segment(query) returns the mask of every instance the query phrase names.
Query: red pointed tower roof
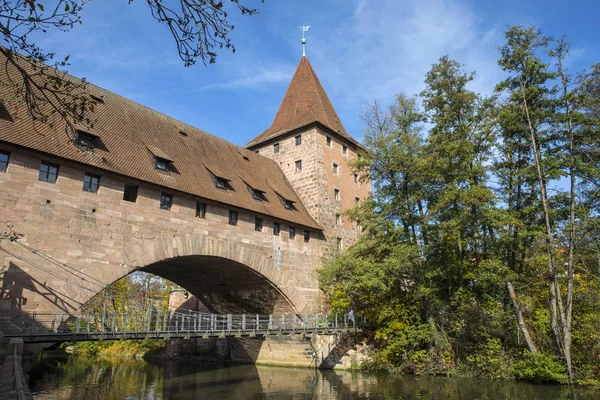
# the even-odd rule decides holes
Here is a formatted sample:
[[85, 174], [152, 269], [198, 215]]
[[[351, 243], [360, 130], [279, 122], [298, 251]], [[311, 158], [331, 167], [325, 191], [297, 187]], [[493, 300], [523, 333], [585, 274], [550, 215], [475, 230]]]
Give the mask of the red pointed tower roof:
[[348, 134], [307, 58], [303, 55], [272, 124], [269, 128], [249, 142], [246, 147], [251, 148], [261, 143], [313, 123], [317, 123], [345, 138], [356, 145], [361, 146], [357, 141]]

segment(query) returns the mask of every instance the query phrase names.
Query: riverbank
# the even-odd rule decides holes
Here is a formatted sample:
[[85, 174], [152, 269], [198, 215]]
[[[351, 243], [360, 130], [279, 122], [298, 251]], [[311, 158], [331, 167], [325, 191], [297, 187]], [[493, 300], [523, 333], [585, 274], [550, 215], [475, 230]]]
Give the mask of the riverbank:
[[[358, 371], [365, 373], [383, 374], [394, 376], [412, 375], [420, 377], [429, 376], [439, 376], [459, 378], [482, 379], [509, 382], [521, 381], [536, 384], [566, 384], [566, 379], [563, 370], [558, 362], [543, 354], [533, 355], [525, 353], [517, 358], [499, 357], [491, 350], [487, 352], [485, 357], [474, 358], [466, 362], [450, 363], [444, 369], [416, 360], [407, 360], [403, 365], [405, 369], [386, 365], [380, 358], [381, 350], [363, 343], [347, 351], [344, 362], [338, 362], [335, 369]], [[215, 343], [206, 346], [204, 340], [199, 348], [195, 340], [179, 340], [170, 342], [160, 339], [151, 339], [142, 341], [126, 341], [82, 342], [61, 345], [61, 349], [78, 356], [117, 360], [122, 359], [173, 360], [212, 365], [231, 365], [233, 361], [229, 351]], [[576, 381], [577, 386], [594, 386], [600, 389], [600, 382], [588, 381]], [[290, 362], [289, 364], [275, 363], [263, 363], [263, 365], [274, 365], [292, 367], [299, 367]], [[320, 343], [320, 347], [326, 346], [326, 343]]]

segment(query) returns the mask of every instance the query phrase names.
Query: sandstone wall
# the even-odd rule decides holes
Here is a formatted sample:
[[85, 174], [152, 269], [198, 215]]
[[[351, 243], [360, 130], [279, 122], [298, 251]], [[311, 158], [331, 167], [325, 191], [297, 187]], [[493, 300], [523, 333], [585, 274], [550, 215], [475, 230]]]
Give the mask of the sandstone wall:
[[[0, 312], [15, 311], [27, 313], [38, 312], [74, 311], [105, 286], [136, 269], [152, 268], [153, 272], [168, 278], [172, 267], [168, 261], [185, 259], [187, 263], [178, 265], [179, 271], [189, 269], [186, 275], [180, 274], [179, 279], [189, 280], [177, 283], [184, 287], [193, 279], [199, 281], [207, 277], [204, 271], [212, 266], [211, 277], [243, 266], [279, 296], [290, 304], [289, 312], [316, 313], [323, 309], [315, 272], [327, 247], [323, 237], [313, 232], [309, 243], [303, 242], [301, 227], [294, 241], [289, 238], [286, 221], [274, 221], [263, 214], [264, 226], [262, 233], [254, 230], [255, 214], [240, 209], [238, 226], [228, 225], [229, 206], [208, 201], [206, 219], [195, 218], [196, 198], [182, 193], [175, 193], [172, 210], [159, 209], [161, 188], [81, 165], [6, 144], [0, 144], [0, 149], [10, 152], [10, 163], [6, 172], [0, 172], [0, 232], [12, 230], [24, 235], [19, 241], [27, 245], [30, 249], [3, 240], [0, 246], [11, 254], [0, 252], [1, 281]], [[38, 173], [41, 160], [60, 165], [56, 184], [38, 181]], [[99, 193], [82, 192], [85, 172], [101, 175]], [[124, 183], [139, 184], [138, 201], [133, 203], [123, 200]], [[273, 222], [281, 222], [280, 236], [272, 235]], [[217, 267], [205, 264], [204, 258], [223, 261]], [[226, 290], [236, 292], [235, 275], [226, 277], [233, 285]], [[243, 275], [237, 288], [244, 287]], [[218, 286], [209, 288], [218, 292]]]

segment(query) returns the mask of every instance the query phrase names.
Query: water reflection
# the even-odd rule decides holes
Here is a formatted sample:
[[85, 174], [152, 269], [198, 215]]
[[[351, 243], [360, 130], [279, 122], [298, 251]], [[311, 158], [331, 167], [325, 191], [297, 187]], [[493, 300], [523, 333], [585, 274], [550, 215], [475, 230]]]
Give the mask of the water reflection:
[[167, 361], [158, 363], [139, 360], [121, 360], [117, 362], [79, 357], [71, 357], [54, 353], [43, 353], [31, 372], [31, 386], [36, 399], [78, 400], [82, 399], [123, 400], [256, 399], [418, 399], [431, 400], [522, 399], [543, 400], [573, 399], [583, 400], [600, 398], [600, 389], [579, 388], [573, 393], [567, 388], [559, 386], [453, 378], [417, 378], [409, 376], [396, 377], [355, 373], [241, 365], [223, 368], [183, 362]]

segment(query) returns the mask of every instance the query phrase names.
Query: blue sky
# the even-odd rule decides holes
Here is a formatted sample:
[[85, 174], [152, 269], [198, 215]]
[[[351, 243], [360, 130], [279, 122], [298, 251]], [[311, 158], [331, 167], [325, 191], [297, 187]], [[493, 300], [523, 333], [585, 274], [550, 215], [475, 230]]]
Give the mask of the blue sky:
[[205, 67], [202, 63], [186, 68], [177, 56], [174, 43], [166, 27], [154, 22], [143, 0], [111, 1], [92, 0], [83, 11], [83, 24], [66, 33], [50, 32], [39, 39], [38, 43], [62, 56], [71, 55], [68, 71], [93, 83], [240, 145], [244, 144], [269, 127], [302, 54], [300, 25], [309, 24], [307, 55], [348, 131], [358, 139], [363, 136], [360, 115], [364, 110], [364, 102], [374, 99], [389, 102], [397, 92], [418, 93], [423, 87], [423, 75], [440, 56], [447, 54], [478, 74], [471, 88], [482, 93], [489, 93], [503, 75], [496, 64], [505, 26], [515, 24], [536, 25], [548, 35], [559, 36], [566, 34], [574, 44], [569, 67], [574, 73], [600, 61], [599, 22], [600, 4], [597, 0], [549, 1], [540, 0], [468, 1], [426, 0], [266, 0], [263, 5], [257, 0], [246, 0], [247, 5], [259, 8], [260, 15], [242, 17], [230, 12], [235, 29], [231, 35], [238, 50], [233, 55], [225, 49], [220, 53], [215, 64]]

